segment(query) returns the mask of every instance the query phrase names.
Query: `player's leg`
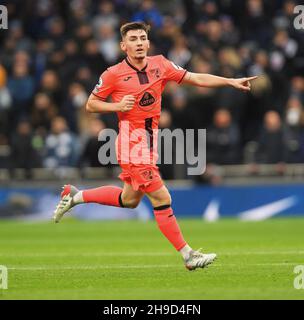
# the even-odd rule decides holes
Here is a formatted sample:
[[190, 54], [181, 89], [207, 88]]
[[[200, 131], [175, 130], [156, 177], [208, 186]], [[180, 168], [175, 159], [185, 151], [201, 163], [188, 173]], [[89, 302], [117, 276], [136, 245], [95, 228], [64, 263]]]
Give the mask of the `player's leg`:
[[124, 183], [123, 189], [119, 187], [115, 186], [104, 186], [93, 189], [91, 189], [80, 191], [73, 197], [75, 204], [88, 203], [96, 203], [113, 206], [119, 207], [132, 208], [136, 208], [139, 203], [143, 197], [144, 193], [138, 190], [138, 191], [133, 190], [132, 186], [128, 183]]
[[70, 210], [77, 204], [90, 203], [97, 203], [105, 205], [120, 207], [134, 208], [137, 206], [144, 194], [140, 191], [134, 191], [129, 184], [125, 183], [123, 189], [119, 187], [115, 186], [104, 186], [92, 189], [84, 190], [79, 190], [75, 187], [71, 185], [65, 185], [61, 194], [61, 199], [54, 213], [54, 218], [55, 222], [59, 222], [63, 215]]
[[185, 265], [189, 270], [193, 270], [199, 267], [202, 268], [213, 262], [216, 257], [216, 254], [204, 254], [199, 251], [194, 251], [187, 243], [184, 239], [181, 231], [172, 209], [171, 206], [171, 202], [172, 202], [170, 194], [166, 186], [164, 185], [156, 191], [146, 193], [154, 209], [154, 214], [159, 228], [166, 238], [170, 241], [177, 251], [179, 251], [184, 259]]
[[144, 194], [143, 192], [139, 190], [135, 191], [130, 184], [126, 183], [124, 183], [123, 192], [122, 190], [121, 197], [121, 203], [123, 207], [130, 208], [136, 208], [140, 202]]
[[151, 192], [147, 192], [146, 194], [150, 201], [154, 209], [154, 215], [159, 228], [165, 236], [179, 252], [181, 250], [185, 247], [187, 248], [189, 253], [192, 249], [189, 247], [184, 239], [171, 207], [171, 202], [172, 202], [170, 194], [166, 186], [164, 185], [156, 191]]

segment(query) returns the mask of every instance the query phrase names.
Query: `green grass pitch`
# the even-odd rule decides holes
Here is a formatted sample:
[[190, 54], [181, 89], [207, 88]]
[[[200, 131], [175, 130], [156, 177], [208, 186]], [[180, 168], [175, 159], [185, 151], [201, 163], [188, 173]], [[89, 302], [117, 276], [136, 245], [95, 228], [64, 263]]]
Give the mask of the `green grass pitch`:
[[8, 266], [8, 290], [0, 290], [0, 299], [129, 299], [191, 299], [195, 300], [212, 299], [304, 299], [304, 289], [294, 289], [294, 266], [304, 263], [304, 218], [276, 218], [261, 222], [244, 222], [232, 219], [224, 219], [215, 223], [207, 223], [201, 220], [179, 220], [184, 236], [195, 249], [201, 247], [207, 252], [215, 252], [219, 255], [215, 263], [207, 268], [190, 272], [184, 268], [180, 255], [171, 246], [159, 231], [154, 221], [145, 222], [133, 221], [115, 221], [83, 222], [65, 217], [59, 224], [34, 222], [0, 221], [0, 265]]

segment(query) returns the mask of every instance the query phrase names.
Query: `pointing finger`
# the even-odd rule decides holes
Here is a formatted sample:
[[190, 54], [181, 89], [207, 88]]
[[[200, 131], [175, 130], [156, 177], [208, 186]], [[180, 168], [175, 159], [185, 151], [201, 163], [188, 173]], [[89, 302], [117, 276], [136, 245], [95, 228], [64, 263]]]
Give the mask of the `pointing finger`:
[[258, 78], [258, 76], [254, 76], [246, 78], [247, 81], [251, 81], [254, 80]]

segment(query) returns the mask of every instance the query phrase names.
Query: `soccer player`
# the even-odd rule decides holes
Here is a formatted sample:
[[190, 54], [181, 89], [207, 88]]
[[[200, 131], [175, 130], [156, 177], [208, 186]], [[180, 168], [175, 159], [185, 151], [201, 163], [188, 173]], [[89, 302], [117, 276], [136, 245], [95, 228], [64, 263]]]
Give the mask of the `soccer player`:
[[[250, 91], [250, 81], [257, 77], [234, 79], [225, 78], [207, 74], [192, 73], [176, 65], [161, 55], [153, 56], [147, 56], [149, 45], [148, 34], [150, 27], [142, 22], [131, 22], [123, 25], [120, 30], [122, 39], [120, 44], [127, 57], [123, 61], [109, 68], [101, 74], [99, 81], [88, 100], [86, 106], [88, 112], [99, 113], [116, 112], [119, 119], [119, 134], [116, 141], [116, 148], [117, 160], [123, 172], [118, 176], [124, 183], [123, 188], [112, 186], [102, 186], [98, 188], [80, 191], [72, 185], [65, 185], [61, 194], [61, 199], [54, 213], [54, 222], [59, 222], [63, 215], [76, 205], [84, 203], [96, 203], [117, 207], [134, 208], [138, 205], [144, 195], [148, 197], [154, 209], [154, 215], [160, 230], [182, 256], [187, 269], [192, 270], [205, 267], [215, 260], [216, 254], [212, 253], [208, 254], [197, 250], [193, 250], [184, 239], [171, 207], [171, 196], [160, 175], [158, 167], [156, 166], [157, 152], [156, 144], [158, 123], [161, 110], [161, 94], [167, 82], [172, 80], [178, 83], [209, 87], [231, 86], [244, 91]], [[112, 102], [105, 102], [108, 96], [112, 97]], [[140, 145], [141, 152], [133, 152]]]

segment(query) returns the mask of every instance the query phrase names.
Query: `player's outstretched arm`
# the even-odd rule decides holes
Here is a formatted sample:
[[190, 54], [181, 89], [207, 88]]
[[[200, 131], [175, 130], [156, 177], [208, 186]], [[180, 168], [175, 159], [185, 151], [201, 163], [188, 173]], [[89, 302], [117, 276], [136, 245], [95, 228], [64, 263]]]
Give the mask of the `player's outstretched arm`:
[[241, 78], [229, 78], [221, 77], [209, 74], [187, 72], [182, 82], [182, 83], [187, 84], [204, 87], [214, 88], [226, 86], [231, 86], [237, 89], [244, 91], [250, 91], [250, 81], [251, 81], [257, 78], [257, 76]]
[[88, 99], [86, 106], [86, 111], [92, 113], [99, 113], [120, 112], [125, 112], [129, 111], [133, 108], [135, 101], [135, 97], [130, 95], [128, 95], [124, 96], [120, 102], [115, 103], [111, 103], [103, 101], [95, 95], [91, 94]]

